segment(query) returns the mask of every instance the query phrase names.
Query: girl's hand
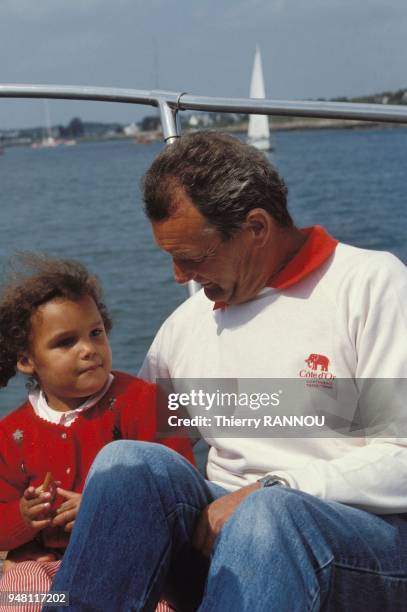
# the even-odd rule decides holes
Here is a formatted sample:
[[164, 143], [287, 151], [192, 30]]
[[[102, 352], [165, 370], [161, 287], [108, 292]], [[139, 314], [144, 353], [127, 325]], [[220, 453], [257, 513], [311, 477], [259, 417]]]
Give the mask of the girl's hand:
[[63, 526], [65, 532], [71, 532], [80, 506], [81, 498], [81, 494], [58, 487], [56, 493], [66, 499], [56, 511], [56, 515], [52, 522], [52, 526]]
[[51, 493], [48, 492], [36, 491], [34, 487], [30, 486], [24, 491], [23, 496], [20, 500], [20, 513], [25, 523], [34, 530], [41, 530], [47, 527], [51, 524]]

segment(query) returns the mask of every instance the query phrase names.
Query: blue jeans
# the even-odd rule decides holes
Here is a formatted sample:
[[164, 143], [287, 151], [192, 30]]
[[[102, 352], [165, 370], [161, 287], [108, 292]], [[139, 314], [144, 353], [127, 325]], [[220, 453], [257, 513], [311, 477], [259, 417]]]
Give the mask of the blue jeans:
[[187, 462], [173, 451], [160, 445], [131, 441], [118, 441], [108, 445], [98, 455], [91, 469], [69, 546], [53, 585], [53, 591], [69, 591], [71, 604], [67, 610], [152, 611], [161, 595], [167, 595], [181, 610], [220, 611], [280, 612], [333, 611], [399, 611], [407, 609], [407, 521], [402, 515], [378, 516], [335, 502], [327, 502], [299, 491], [278, 486], [258, 490], [247, 496], [224, 526], [215, 543], [211, 559], [206, 561], [189, 543], [201, 509], [227, 492], [206, 480]]

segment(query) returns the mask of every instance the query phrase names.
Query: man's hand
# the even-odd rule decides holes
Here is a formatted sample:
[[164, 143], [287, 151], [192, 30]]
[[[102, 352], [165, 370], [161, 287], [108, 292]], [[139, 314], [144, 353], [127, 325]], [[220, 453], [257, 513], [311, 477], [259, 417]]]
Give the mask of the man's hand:
[[52, 522], [53, 527], [60, 526], [58, 527], [63, 527], [65, 532], [71, 532], [80, 506], [81, 498], [81, 494], [58, 487], [56, 493], [66, 499], [56, 511], [56, 515]]
[[51, 493], [36, 491], [34, 487], [30, 486], [24, 491], [23, 496], [20, 500], [20, 513], [25, 523], [33, 529], [37, 530], [41, 530], [47, 527], [51, 524], [51, 517], [50, 513], [51, 507]]
[[251, 493], [259, 489], [259, 483], [253, 483], [234, 492], [226, 495], [216, 500], [209, 505], [202, 511], [197, 523], [193, 537], [192, 543], [195, 548], [201, 551], [204, 555], [209, 557], [215, 540], [226, 522], [232, 515], [243, 500]]

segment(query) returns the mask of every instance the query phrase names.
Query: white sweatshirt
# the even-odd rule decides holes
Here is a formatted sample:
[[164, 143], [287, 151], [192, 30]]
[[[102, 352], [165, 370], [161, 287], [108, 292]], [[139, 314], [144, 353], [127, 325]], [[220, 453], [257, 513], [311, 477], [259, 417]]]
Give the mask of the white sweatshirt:
[[[407, 356], [407, 269], [399, 260], [389, 253], [370, 251], [339, 244], [322, 264], [309, 272], [300, 251], [292, 268], [293, 283], [263, 289], [254, 299], [244, 304], [215, 309], [202, 290], [182, 304], [163, 324], [152, 344], [140, 372], [140, 377], [153, 381], [158, 378], [172, 379], [174, 391], [182, 390], [183, 383], [175, 379], [232, 379], [239, 391], [255, 390], [256, 380], [250, 385], [247, 379], [271, 379], [275, 389], [274, 379], [290, 379], [302, 390], [300, 412], [307, 414], [322, 412], [338, 414], [349, 425], [361, 400], [370, 425], [381, 420], [388, 423], [389, 437], [351, 437], [344, 435], [329, 437], [274, 437], [220, 437], [216, 432], [207, 439], [210, 446], [207, 469], [208, 478], [231, 491], [251, 483], [270, 471], [287, 479], [292, 487], [327, 500], [334, 500], [380, 514], [407, 512], [407, 427], [406, 402]], [[280, 413], [291, 405], [281, 401]], [[388, 379], [386, 389], [378, 379]]]

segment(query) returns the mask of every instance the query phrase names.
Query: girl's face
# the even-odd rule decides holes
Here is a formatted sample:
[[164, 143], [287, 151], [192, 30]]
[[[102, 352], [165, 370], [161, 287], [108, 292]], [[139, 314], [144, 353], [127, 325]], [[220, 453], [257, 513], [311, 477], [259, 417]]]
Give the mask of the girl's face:
[[30, 350], [18, 360], [17, 368], [25, 374], [35, 375], [41, 388], [45, 394], [49, 405], [56, 410], [64, 411], [76, 408], [88, 397], [100, 391], [107, 381], [112, 365], [111, 351], [101, 315], [93, 299], [88, 295], [74, 302], [64, 298], [57, 298], [41, 305], [31, 317]]

